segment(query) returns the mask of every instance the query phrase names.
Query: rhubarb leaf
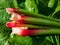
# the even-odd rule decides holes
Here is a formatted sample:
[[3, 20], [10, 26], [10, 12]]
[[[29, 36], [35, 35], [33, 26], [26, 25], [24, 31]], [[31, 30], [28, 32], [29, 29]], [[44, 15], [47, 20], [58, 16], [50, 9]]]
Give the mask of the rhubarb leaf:
[[6, 9], [2, 9], [1, 11], [0, 9], [0, 45], [4, 45], [5, 41], [9, 38], [11, 31], [11, 29], [6, 27], [6, 22], [9, 21], [9, 16], [5, 10]]
[[[35, 0], [26, 0], [25, 2], [25, 6], [26, 10], [34, 13], [38, 13], [37, 3], [36, 5]], [[32, 5], [32, 3], [33, 3], [33, 4]]]
[[[11, 3], [11, 0], [0, 0], [0, 9], [4, 9], [9, 7], [13, 7], [11, 5], [12, 1]], [[12, 4], [12, 5], [13, 5], [14, 4]]]
[[1, 9], [3, 10], [0, 10], [0, 23], [2, 24], [8, 22], [9, 20], [10, 15], [8, 15], [5, 9]]
[[4, 44], [9, 37], [10, 37], [11, 29], [10, 29], [3, 25], [0, 25], [0, 30], [1, 28], [0, 33], [0, 45], [4, 45]]
[[[27, 36], [23, 37], [25, 36], [21, 36], [15, 35], [10, 39], [13, 39], [15, 43], [15, 45], [28, 45], [32, 45], [32, 41], [31, 37]], [[17, 44], [17, 43], [18, 43], [19, 44]]]

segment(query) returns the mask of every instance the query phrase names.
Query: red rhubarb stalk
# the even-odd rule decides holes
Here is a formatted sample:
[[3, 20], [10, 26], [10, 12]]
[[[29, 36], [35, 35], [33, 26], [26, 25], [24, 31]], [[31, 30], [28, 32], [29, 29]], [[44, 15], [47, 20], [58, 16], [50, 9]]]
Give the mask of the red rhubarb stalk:
[[59, 23], [55, 21], [49, 20], [39, 18], [35, 18], [24, 16], [19, 15], [21, 14], [13, 13], [10, 19], [13, 20], [17, 21], [15, 20], [17, 20], [21, 23], [25, 23], [37, 25], [41, 26], [41, 25], [53, 27], [60, 27], [60, 23]]
[[6, 26], [11, 28], [14, 27], [24, 27], [33, 28], [37, 28], [35, 29], [40, 28], [52, 28], [50, 27], [39, 26], [28, 24], [24, 24], [17, 22], [8, 22], [7, 21]]
[[[17, 30], [18, 32], [13, 33], [19, 35], [24, 36], [30, 36], [41, 35], [54, 34], [60, 34], [60, 29], [42, 29], [34, 30], [22, 29], [22, 30], [19, 28], [17, 28]], [[13, 30], [12, 34], [14, 31], [15, 29], [11, 29]]]
[[27, 16], [29, 16], [33, 17], [46, 19], [54, 21], [60, 22], [60, 20], [49, 17], [45, 16], [41, 14], [37, 14], [30, 12], [27, 11], [22, 9], [10, 8], [6, 8], [6, 11], [10, 14], [14, 13], [13, 12], [26, 15]]

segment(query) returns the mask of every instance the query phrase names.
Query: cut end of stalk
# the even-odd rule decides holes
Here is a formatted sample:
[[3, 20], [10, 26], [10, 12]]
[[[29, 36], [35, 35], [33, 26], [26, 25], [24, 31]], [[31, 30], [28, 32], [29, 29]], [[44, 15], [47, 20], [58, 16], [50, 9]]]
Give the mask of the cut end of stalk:
[[21, 20], [21, 15], [16, 13], [12, 13], [10, 20]]
[[22, 35], [23, 31], [23, 30], [27, 30], [29, 28], [27, 27], [14, 27], [16, 28], [12, 28], [12, 34]]
[[6, 8], [6, 12], [8, 12], [8, 14], [12, 14], [14, 12], [18, 12], [18, 9], [16, 8]]
[[16, 27], [16, 24], [12, 22], [8, 22], [7, 21], [6, 26], [11, 28], [12, 27]]
[[12, 27], [26, 27], [26, 24], [24, 24], [17, 22], [8, 22], [7, 21], [6, 26], [11, 28]]
[[29, 17], [22, 15], [24, 14], [12, 13], [11, 18], [9, 18], [10, 20], [19, 21], [21, 23], [26, 22], [24, 19]]
[[22, 36], [31, 36], [39, 34], [38, 33], [37, 34], [38, 30], [28, 30], [28, 28], [26, 27], [15, 27], [17, 28], [12, 28], [12, 34], [14, 34]]

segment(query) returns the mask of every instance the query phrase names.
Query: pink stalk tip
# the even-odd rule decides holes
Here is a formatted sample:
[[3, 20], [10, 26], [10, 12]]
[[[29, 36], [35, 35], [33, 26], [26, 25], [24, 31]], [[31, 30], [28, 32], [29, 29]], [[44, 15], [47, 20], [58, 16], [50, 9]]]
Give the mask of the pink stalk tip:
[[22, 15], [24, 14], [12, 13], [11, 18], [9, 18], [10, 20], [19, 21], [21, 23], [25, 22], [27, 21], [23, 19], [27, 18], [29, 17]]
[[37, 30], [28, 30], [28, 27], [14, 27], [16, 28], [12, 28], [12, 34], [14, 34], [22, 36], [31, 36], [36, 34]]
[[11, 22], [7, 22], [6, 25], [6, 26], [11, 28], [12, 27], [16, 27], [15, 23]]
[[10, 20], [20, 20], [21, 19], [21, 15], [17, 13], [12, 13]]
[[14, 27], [16, 28], [12, 28], [12, 34], [22, 35], [23, 30], [27, 30], [29, 28], [27, 27]]
[[18, 9], [16, 8], [6, 8], [6, 12], [7, 10], [8, 14], [12, 14], [14, 12], [18, 12]]

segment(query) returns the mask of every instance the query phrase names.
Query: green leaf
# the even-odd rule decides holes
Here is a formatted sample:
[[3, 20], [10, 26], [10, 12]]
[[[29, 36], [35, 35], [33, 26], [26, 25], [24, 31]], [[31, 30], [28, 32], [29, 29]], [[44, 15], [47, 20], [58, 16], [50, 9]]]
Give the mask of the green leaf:
[[49, 5], [47, 6], [52, 8], [54, 6], [55, 2], [55, 0], [50, 0], [48, 4]]
[[6, 12], [5, 9], [1, 9], [3, 10], [0, 10], [0, 45], [4, 45], [5, 41], [8, 39], [11, 32], [11, 29], [6, 27], [7, 26], [5, 26], [7, 21], [9, 21], [9, 16]]
[[0, 9], [2, 9], [6, 8], [11, 7], [11, 1], [9, 0], [0, 0]]
[[[8, 28], [3, 26], [2, 25], [0, 26], [1, 28], [0, 28], [1, 30], [0, 30], [0, 45], [4, 45], [4, 44], [9, 37], [9, 36], [11, 32], [11, 29]], [[1, 26], [2, 26], [2, 27]]]
[[10, 45], [8, 41], [6, 41], [4, 45]]
[[16, 8], [26, 9], [25, 8], [25, 0], [17, 0], [13, 1]]
[[[15, 35], [11, 38], [14, 40], [15, 44], [15, 45], [32, 45], [32, 41], [31, 37], [27, 36], [23, 37], [25, 36], [19, 36]], [[17, 43], [18, 43], [19, 44], [17, 44]]]
[[42, 14], [48, 16], [53, 13], [54, 9], [53, 11], [53, 8], [48, 7], [48, 4], [49, 0], [38, 0], [37, 2], [36, 0], [36, 4], [38, 2], [37, 6], [38, 8], [39, 14]]
[[[52, 17], [54, 17], [57, 18], [54, 16], [59, 16], [60, 8], [60, 6], [57, 6], [55, 10], [51, 16]], [[57, 15], [55, 15], [55, 14], [56, 14]]]
[[48, 40], [54, 44], [53, 37], [52, 36], [48, 36], [47, 35], [46, 40]]
[[26, 0], [25, 3], [26, 10], [34, 13], [38, 13], [38, 9], [37, 6], [35, 2], [35, 0]]
[[48, 6], [48, 2], [51, 0], [39, 0], [37, 1], [43, 3], [43, 5]]
[[60, 0], [58, 0], [58, 6], [60, 6]]
[[1, 9], [3, 10], [0, 10], [0, 24], [3, 23], [1, 24], [8, 22], [9, 20], [10, 15], [8, 15], [5, 9]]

